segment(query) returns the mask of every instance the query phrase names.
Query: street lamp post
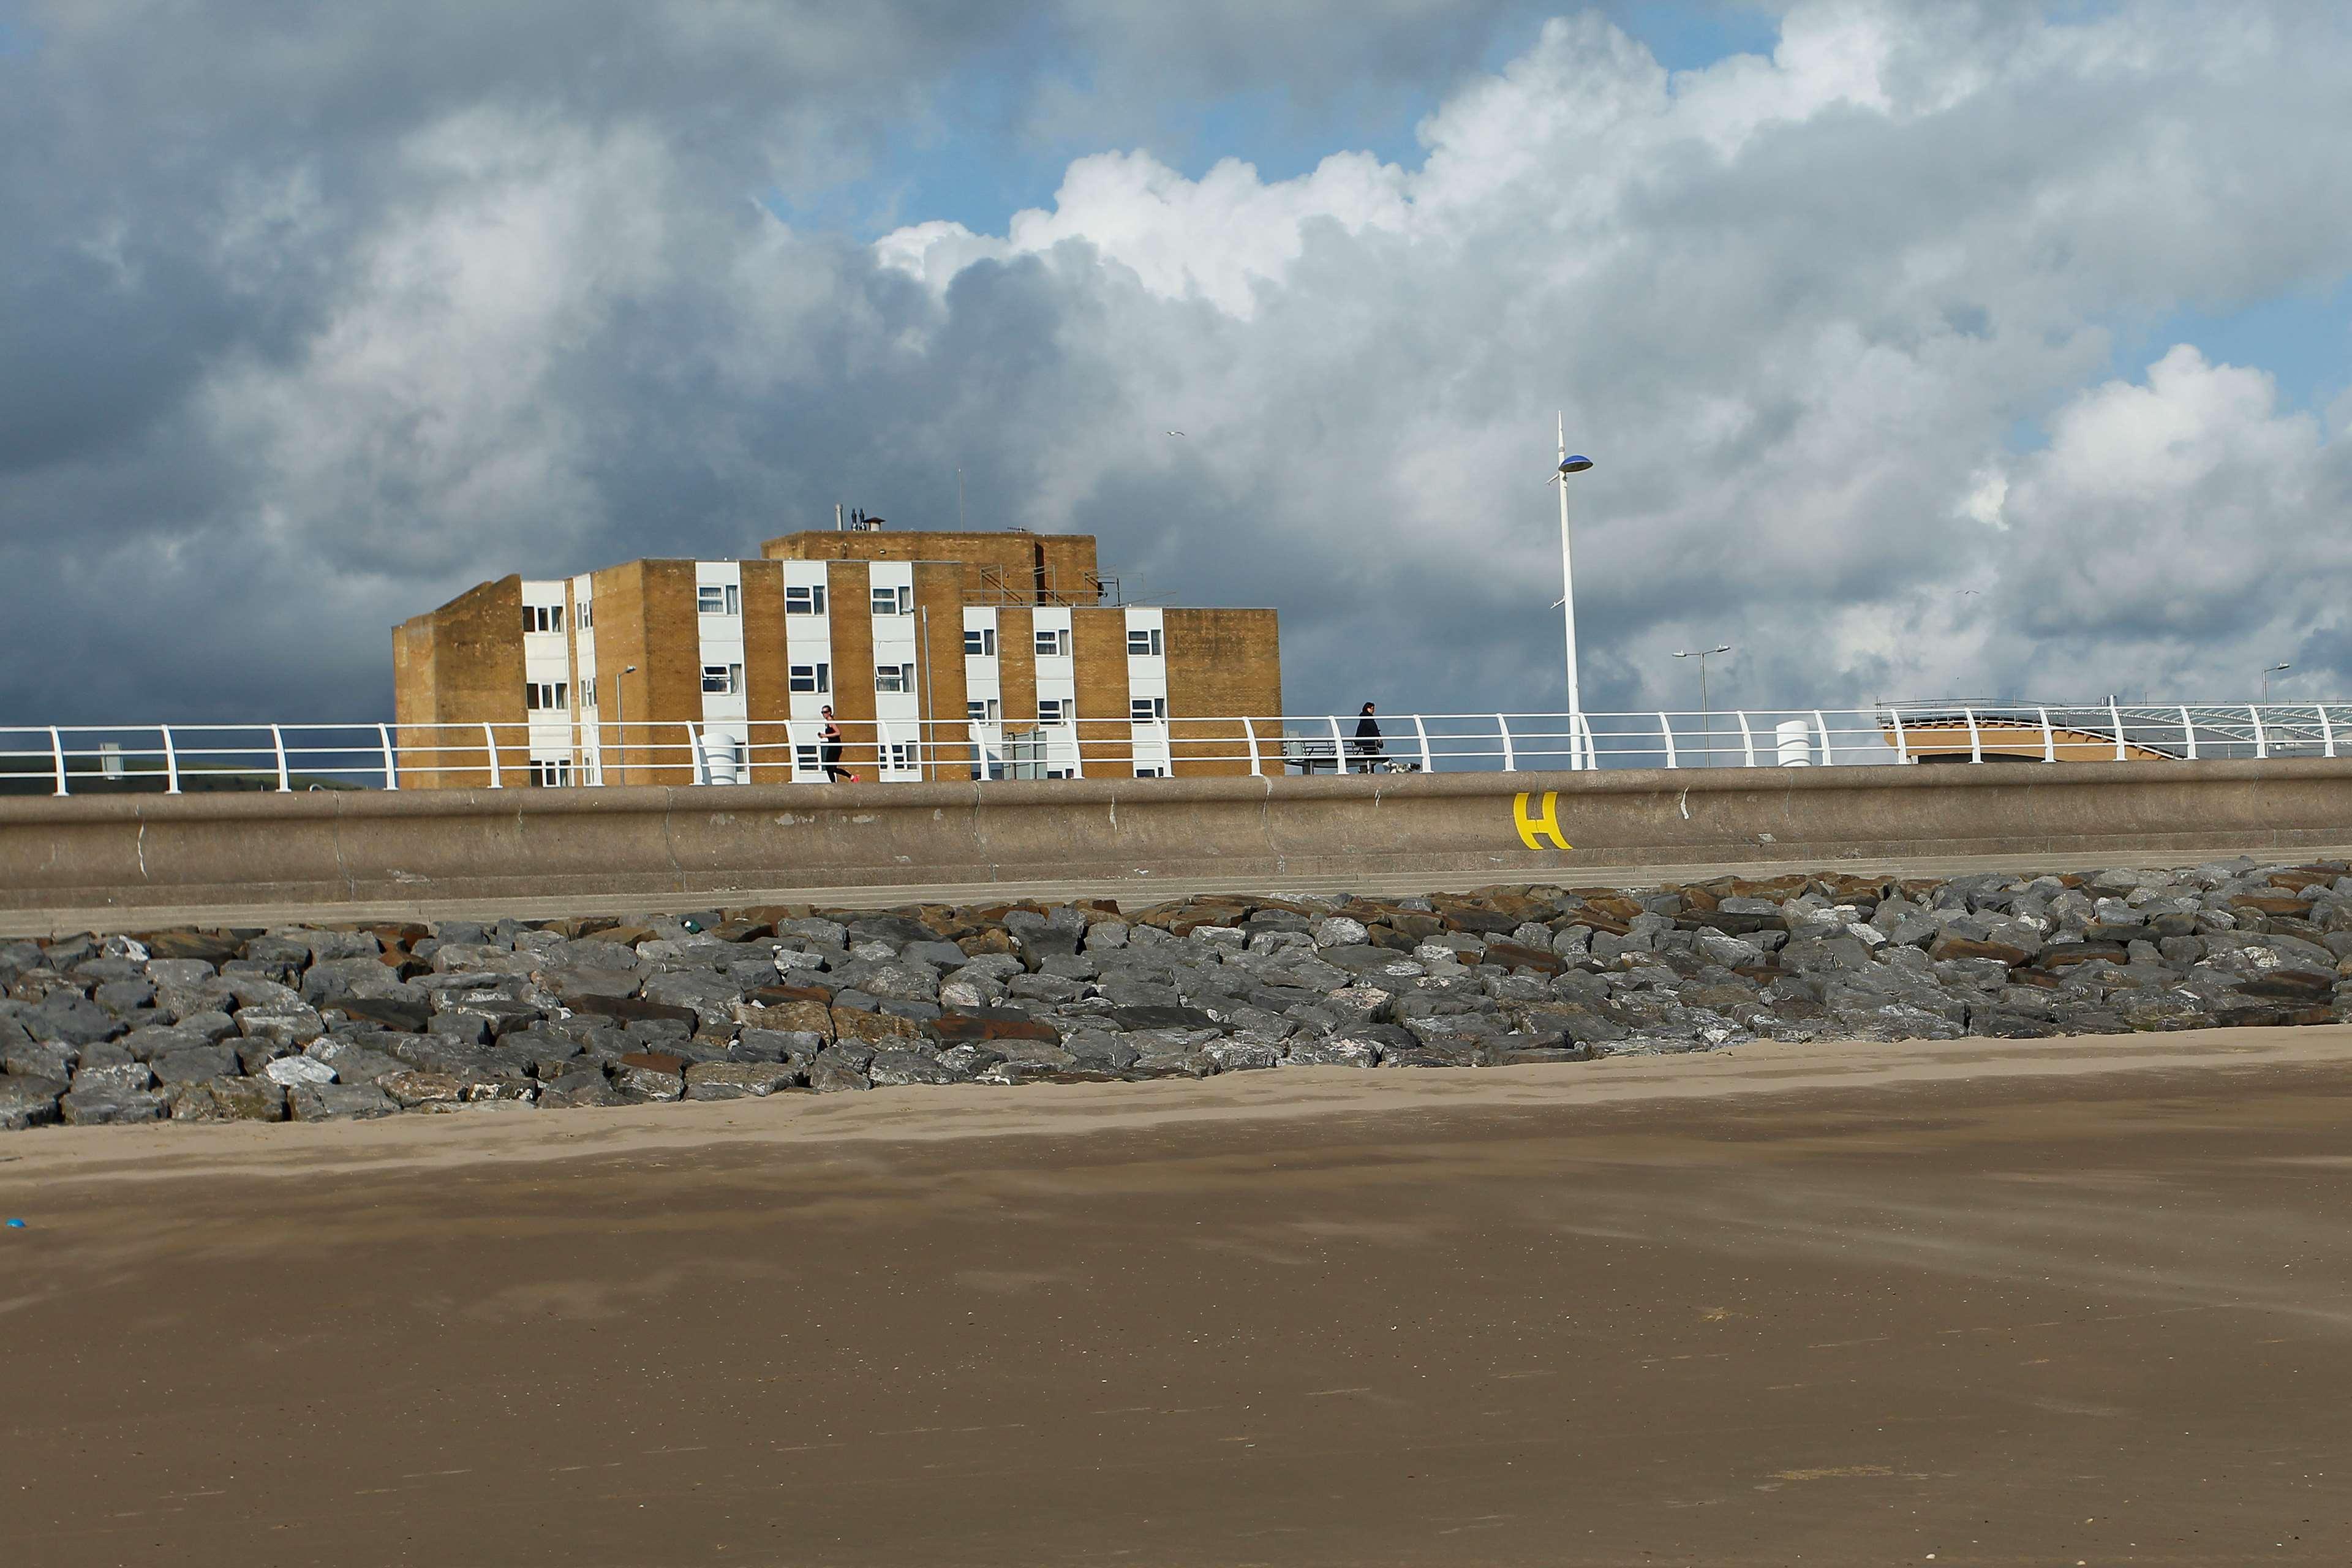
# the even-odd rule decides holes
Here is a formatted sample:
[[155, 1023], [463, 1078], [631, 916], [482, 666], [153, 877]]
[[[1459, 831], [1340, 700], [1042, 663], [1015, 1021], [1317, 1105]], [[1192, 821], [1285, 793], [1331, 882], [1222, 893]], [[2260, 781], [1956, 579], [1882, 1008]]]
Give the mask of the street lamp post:
[[1592, 764], [1589, 744], [1583, 732], [1578, 667], [1567, 479], [1593, 468], [1592, 460], [1581, 455], [1570, 455], [1565, 445], [1564, 411], [1559, 415], [1558, 436], [1559, 465], [1552, 480], [1559, 485], [1559, 523], [1563, 576], [1562, 602], [1569, 719], [1570, 726], [1570, 766], [1573, 771]]
[[639, 667], [628, 664], [624, 669], [616, 684], [617, 711], [616, 729], [618, 732], [621, 782], [625, 784], [625, 677], [635, 672]]
[[2268, 668], [2263, 672], [2262, 680], [2263, 701], [2266, 706], [2269, 700], [2271, 679], [2272, 675], [2292, 669], [2292, 664], [2285, 662], [2281, 662]]
[[1707, 659], [1716, 655], [1731, 651], [1729, 645], [1720, 645], [1705, 650], [1678, 650], [1672, 655], [1678, 659], [1698, 658], [1702, 701], [1703, 731], [1706, 737], [1703, 745], [1703, 766], [1712, 766], [1712, 724], [1707, 692]]

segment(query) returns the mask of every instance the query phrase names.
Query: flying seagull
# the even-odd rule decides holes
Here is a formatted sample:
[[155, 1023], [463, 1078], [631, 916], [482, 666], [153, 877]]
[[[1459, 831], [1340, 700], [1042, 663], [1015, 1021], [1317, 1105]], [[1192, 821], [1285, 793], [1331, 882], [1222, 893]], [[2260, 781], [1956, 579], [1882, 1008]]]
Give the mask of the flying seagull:
[[1186, 434], [1180, 430], [1170, 429], [1164, 433], [1171, 437], [1182, 437]]

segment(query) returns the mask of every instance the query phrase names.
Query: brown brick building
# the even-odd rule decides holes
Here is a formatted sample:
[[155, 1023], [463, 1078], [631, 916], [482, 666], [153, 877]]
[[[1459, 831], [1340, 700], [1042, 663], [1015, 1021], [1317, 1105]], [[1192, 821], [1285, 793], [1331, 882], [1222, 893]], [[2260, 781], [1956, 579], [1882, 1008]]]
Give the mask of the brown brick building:
[[395, 693], [404, 786], [517, 785], [823, 780], [822, 710], [830, 705], [845, 739], [839, 764], [869, 780], [1234, 773], [1252, 771], [1251, 719], [1261, 768], [1279, 773], [1280, 669], [1277, 617], [1272, 609], [1180, 609], [1122, 604], [1118, 581], [1100, 574], [1093, 536], [887, 531], [878, 524], [771, 539], [756, 561], [640, 560], [572, 578], [488, 582], [394, 628]]

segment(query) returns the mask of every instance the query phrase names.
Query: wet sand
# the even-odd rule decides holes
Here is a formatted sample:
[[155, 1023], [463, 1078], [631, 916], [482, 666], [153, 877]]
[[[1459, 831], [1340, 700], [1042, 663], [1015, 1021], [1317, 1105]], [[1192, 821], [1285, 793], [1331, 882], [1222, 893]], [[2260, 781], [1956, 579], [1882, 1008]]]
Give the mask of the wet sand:
[[1187, 1083], [922, 1090], [586, 1113], [488, 1113], [346, 1126], [57, 1130], [0, 1139], [0, 1537], [8, 1563], [2344, 1563], [2352, 1552], [2352, 1029], [2310, 1028], [2069, 1041], [1743, 1047], [1716, 1056], [1465, 1072], [1288, 1070]]

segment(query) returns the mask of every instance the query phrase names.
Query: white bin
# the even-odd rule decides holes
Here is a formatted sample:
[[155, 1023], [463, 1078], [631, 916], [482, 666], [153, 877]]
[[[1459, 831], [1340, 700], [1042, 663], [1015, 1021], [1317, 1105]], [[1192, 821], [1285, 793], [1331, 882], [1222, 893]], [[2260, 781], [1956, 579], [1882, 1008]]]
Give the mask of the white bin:
[[705, 782], [711, 784], [735, 784], [740, 782], [736, 746], [733, 738], [723, 733], [705, 731], [700, 745]]
[[1798, 767], [1813, 765], [1812, 747], [1808, 722], [1801, 718], [1779, 722], [1775, 730], [1779, 766]]

